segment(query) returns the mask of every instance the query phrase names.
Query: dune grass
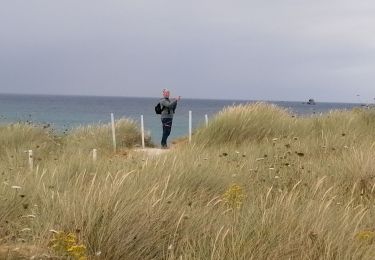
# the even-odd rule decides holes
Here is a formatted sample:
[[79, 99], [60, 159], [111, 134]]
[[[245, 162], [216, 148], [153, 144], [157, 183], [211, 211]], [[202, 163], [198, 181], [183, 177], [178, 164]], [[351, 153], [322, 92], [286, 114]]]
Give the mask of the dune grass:
[[[320, 116], [299, 118], [277, 107], [260, 104], [226, 108], [212, 120], [207, 128], [197, 129], [191, 145], [181, 144], [168, 153], [152, 158], [128, 149], [116, 154], [112, 153], [106, 126], [95, 126], [74, 131], [65, 136], [57, 137], [43, 129], [36, 129], [29, 126], [5, 126], [0, 129], [1, 157], [0, 194], [0, 258], [14, 259], [18, 256], [59, 257], [75, 259], [375, 259], [374, 193], [375, 185], [375, 110], [336, 111]], [[38, 145], [40, 159], [32, 172], [27, 168], [24, 150]], [[95, 146], [103, 150], [96, 162], [91, 161], [90, 150]], [[138, 136], [139, 130], [119, 132], [127, 141], [127, 134]], [[139, 141], [134, 142], [123, 146], [130, 147]]]
[[[74, 150], [78, 149], [83, 152], [91, 151], [94, 148], [100, 150], [98, 151], [106, 154], [111, 153], [113, 149], [113, 145], [111, 139], [107, 138], [112, 136], [111, 124], [105, 124], [103, 125], [90, 125], [74, 129], [65, 139], [66, 145], [70, 148]], [[128, 119], [123, 118], [116, 121], [115, 125], [117, 146], [121, 149], [122, 148], [128, 148], [137, 145], [141, 145], [141, 134], [135, 121]], [[145, 136], [145, 144], [148, 146], [152, 146], [152, 144], [150, 136]]]

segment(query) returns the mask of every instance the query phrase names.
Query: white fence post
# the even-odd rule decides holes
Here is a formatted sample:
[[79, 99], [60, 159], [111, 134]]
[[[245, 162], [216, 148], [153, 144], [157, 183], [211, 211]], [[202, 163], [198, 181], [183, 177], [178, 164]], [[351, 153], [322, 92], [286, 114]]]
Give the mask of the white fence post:
[[145, 146], [145, 141], [144, 126], [144, 117], [145, 116], [141, 115], [141, 127], [142, 143], [142, 147], [144, 150]]
[[33, 152], [32, 150], [28, 150], [28, 159], [30, 170], [33, 170]]
[[97, 160], [97, 149], [93, 149], [93, 161], [96, 162]]
[[191, 142], [192, 136], [192, 111], [189, 111], [189, 142]]
[[206, 113], [205, 118], [206, 127], [208, 127], [208, 115]]
[[115, 130], [115, 126], [114, 115], [115, 114], [111, 113], [111, 117], [112, 131], [112, 137], [114, 150], [116, 153], [116, 141]]

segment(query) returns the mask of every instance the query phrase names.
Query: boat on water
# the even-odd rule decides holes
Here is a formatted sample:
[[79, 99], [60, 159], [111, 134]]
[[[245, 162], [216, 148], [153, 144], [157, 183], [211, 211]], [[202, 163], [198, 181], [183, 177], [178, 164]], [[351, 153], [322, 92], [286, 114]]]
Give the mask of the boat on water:
[[316, 101], [315, 103], [314, 99], [309, 99], [307, 103], [305, 104], [312, 105], [316, 105]]

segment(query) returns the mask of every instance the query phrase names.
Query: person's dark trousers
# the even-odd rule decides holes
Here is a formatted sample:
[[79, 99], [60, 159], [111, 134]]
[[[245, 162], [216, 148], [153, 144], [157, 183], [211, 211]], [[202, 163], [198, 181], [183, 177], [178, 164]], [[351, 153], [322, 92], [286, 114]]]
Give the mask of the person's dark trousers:
[[172, 118], [162, 118], [161, 121], [162, 121], [163, 133], [161, 143], [162, 148], [166, 148], [167, 146], [167, 139], [171, 132], [172, 124]]

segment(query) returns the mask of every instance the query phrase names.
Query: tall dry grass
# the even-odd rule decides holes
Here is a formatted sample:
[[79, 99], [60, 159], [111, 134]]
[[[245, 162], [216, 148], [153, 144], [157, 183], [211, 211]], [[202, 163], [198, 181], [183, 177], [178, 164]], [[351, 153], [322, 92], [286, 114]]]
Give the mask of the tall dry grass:
[[[121, 154], [102, 153], [97, 162], [92, 161], [89, 154], [90, 142], [81, 141], [82, 148], [80, 153], [73, 153], [72, 140], [76, 140], [74, 134], [64, 137], [58, 149], [53, 145], [54, 141], [45, 146], [46, 152], [60, 154], [60, 158], [42, 160], [37, 168], [31, 171], [26, 168], [19, 168], [5, 156], [1, 161], [17, 170], [2, 169], [0, 192], [0, 248], [7, 246], [9, 258], [20, 254], [25, 245], [33, 246], [22, 253], [29, 256], [42, 255], [69, 257], [69, 253], [58, 252], [49, 246], [53, 236], [52, 230], [71, 232], [78, 238], [79, 244], [87, 247], [85, 255], [91, 259], [375, 259], [374, 201], [375, 169], [375, 147], [374, 143], [375, 113], [370, 110], [335, 112], [326, 115], [307, 118], [296, 118], [282, 110], [262, 104], [251, 106], [229, 108], [217, 116], [207, 128], [199, 129], [193, 137], [194, 144], [180, 146], [163, 155], [151, 158], [146, 155], [128, 150], [125, 156]], [[20, 248], [19, 252], [9, 249], [10, 244]]]
[[[100, 125], [91, 125], [80, 127], [75, 129], [65, 138], [65, 142], [68, 147], [74, 150], [81, 149], [79, 150], [85, 152], [90, 151], [95, 148], [96, 149], [103, 153], [109, 153], [113, 150], [113, 146], [111, 137], [112, 135], [112, 131], [111, 124], [104, 124]], [[135, 145], [141, 146], [141, 133], [138, 126], [134, 120], [122, 118], [122, 119], [115, 121], [115, 128], [117, 147], [122, 148], [129, 148]], [[151, 137], [147, 135], [145, 137], [145, 144], [148, 146], [152, 146]]]
[[209, 127], [200, 129], [196, 134], [195, 140], [200, 143], [216, 145], [223, 144], [239, 144], [247, 140], [259, 141], [268, 137], [282, 136], [290, 133], [290, 130], [294, 128], [298, 121], [286, 110], [271, 104], [257, 103], [255, 104], [232, 106], [225, 108], [214, 117], [209, 123]]

